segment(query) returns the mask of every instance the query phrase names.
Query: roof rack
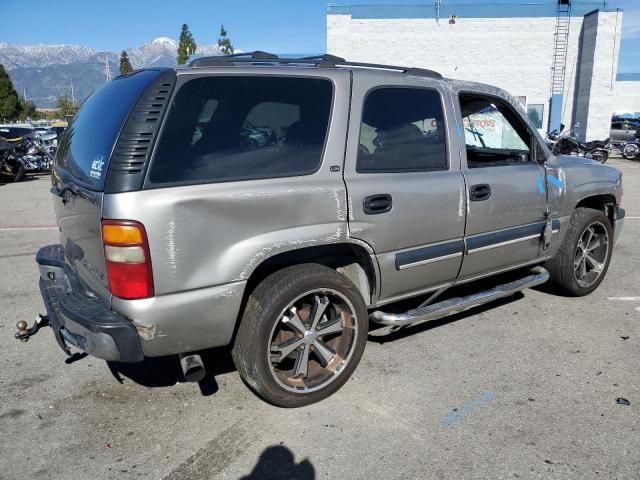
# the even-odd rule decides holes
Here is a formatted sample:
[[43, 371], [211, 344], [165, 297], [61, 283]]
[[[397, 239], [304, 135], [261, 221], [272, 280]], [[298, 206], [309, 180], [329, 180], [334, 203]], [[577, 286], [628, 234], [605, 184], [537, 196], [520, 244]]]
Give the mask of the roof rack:
[[442, 79], [442, 75], [437, 72], [427, 69], [370, 63], [358, 62], [350, 62], [340, 57], [328, 54], [296, 58], [281, 58], [274, 54], [262, 51], [255, 51], [221, 56], [212, 56], [196, 58], [189, 63], [189, 67], [210, 67], [229, 66], [239, 64], [243, 64], [306, 65], [311, 65], [322, 68], [333, 67], [351, 67], [367, 69], [376, 69], [398, 71], [410, 75], [431, 77]]

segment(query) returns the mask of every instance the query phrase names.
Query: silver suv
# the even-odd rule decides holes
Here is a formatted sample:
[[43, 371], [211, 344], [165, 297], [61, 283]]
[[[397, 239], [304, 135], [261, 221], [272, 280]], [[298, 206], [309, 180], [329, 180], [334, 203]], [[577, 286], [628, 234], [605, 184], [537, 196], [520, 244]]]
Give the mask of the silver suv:
[[198, 351], [231, 344], [235, 364], [244, 381], [261, 397], [279, 406], [302, 406], [325, 398], [341, 388], [355, 369], [365, 348], [370, 322], [384, 326], [384, 332], [463, 310], [551, 280], [559, 290], [571, 295], [587, 295], [602, 282], [623, 220], [621, 172], [580, 157], [553, 157], [519, 104], [503, 90], [481, 84], [451, 80], [429, 70], [348, 62], [330, 55], [292, 60], [255, 52], [242, 55], [196, 59], [187, 68], [139, 70], [112, 80], [87, 99], [61, 140], [52, 176], [54, 201], [62, 242], [39, 250], [40, 286], [47, 312], [30, 330], [23, 324], [17, 336], [24, 339], [49, 322], [59, 345], [69, 354], [71, 346], [108, 361], [139, 362], [145, 357], [178, 355], [186, 379], [201, 380], [205, 371]]

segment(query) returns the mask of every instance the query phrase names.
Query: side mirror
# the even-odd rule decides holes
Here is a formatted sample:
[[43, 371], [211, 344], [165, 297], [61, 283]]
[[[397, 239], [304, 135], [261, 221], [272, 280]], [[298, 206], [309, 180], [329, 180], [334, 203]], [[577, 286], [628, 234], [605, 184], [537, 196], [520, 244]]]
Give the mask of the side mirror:
[[530, 161], [530, 156], [529, 152], [523, 151], [512, 151], [511, 153], [510, 151], [511, 158], [511, 162], [514, 164], [526, 163]]

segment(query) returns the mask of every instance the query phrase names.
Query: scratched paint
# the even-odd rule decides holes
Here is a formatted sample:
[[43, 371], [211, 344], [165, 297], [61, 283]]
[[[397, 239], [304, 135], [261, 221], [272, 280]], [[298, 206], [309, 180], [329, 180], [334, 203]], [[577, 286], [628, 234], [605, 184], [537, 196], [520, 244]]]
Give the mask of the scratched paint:
[[446, 428], [451, 427], [478, 409], [489, 403], [496, 398], [496, 392], [492, 390], [485, 391], [478, 397], [472, 401], [460, 407], [454, 409], [447, 415], [440, 420], [440, 425]]

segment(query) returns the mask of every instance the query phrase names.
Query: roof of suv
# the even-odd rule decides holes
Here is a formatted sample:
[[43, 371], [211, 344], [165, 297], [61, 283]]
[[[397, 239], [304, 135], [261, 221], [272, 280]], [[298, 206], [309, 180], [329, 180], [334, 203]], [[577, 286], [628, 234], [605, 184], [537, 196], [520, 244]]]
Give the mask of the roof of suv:
[[388, 71], [396, 71], [402, 74], [427, 77], [438, 79], [444, 79], [440, 73], [428, 69], [399, 66], [348, 61], [340, 57], [328, 54], [298, 58], [292, 58], [278, 57], [277, 55], [261, 51], [248, 52], [222, 56], [211, 56], [196, 58], [189, 63], [188, 68], [217, 67], [225, 67], [238, 65], [247, 66], [281, 66], [285, 65], [293, 67], [297, 66], [304, 67], [360, 69], [374, 69]]

